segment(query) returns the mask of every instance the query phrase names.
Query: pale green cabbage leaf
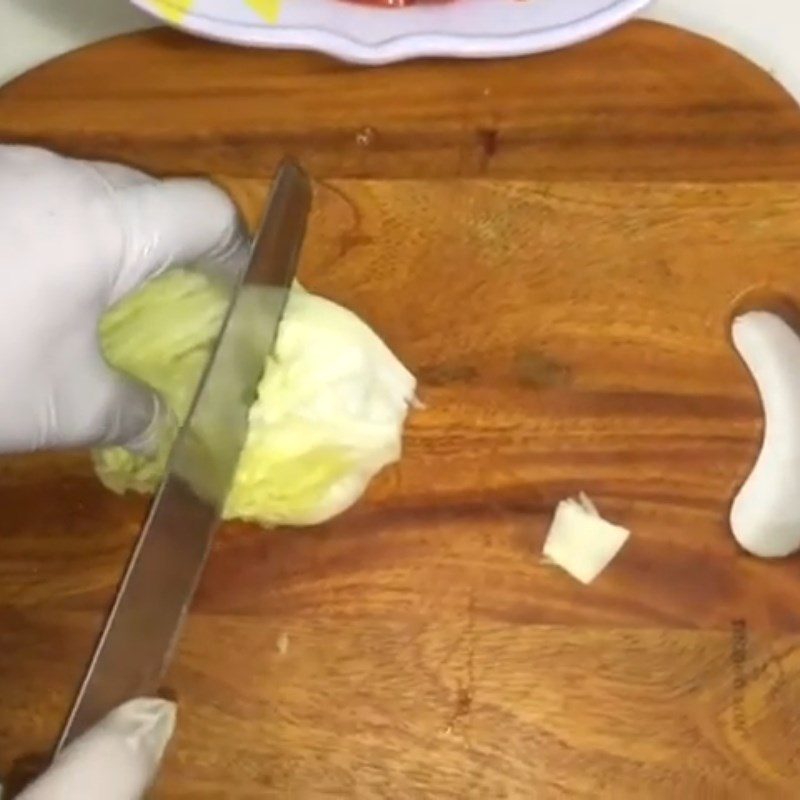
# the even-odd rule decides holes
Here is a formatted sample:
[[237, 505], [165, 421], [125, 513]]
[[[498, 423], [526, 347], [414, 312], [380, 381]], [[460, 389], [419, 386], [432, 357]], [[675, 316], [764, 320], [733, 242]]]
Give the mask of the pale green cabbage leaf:
[[[403, 426], [415, 392], [416, 380], [374, 332], [351, 311], [299, 288], [291, 292], [273, 355], [268, 360], [255, 403], [250, 409], [247, 439], [224, 510], [224, 517], [244, 519], [266, 525], [307, 525], [322, 522], [349, 508], [362, 494], [375, 474], [401, 456]], [[181, 269], [172, 271], [151, 282], [110, 310], [100, 323], [102, 349], [109, 363], [156, 389], [170, 408], [177, 423], [185, 418], [194, 388], [225, 309], [225, 296], [203, 272]], [[115, 491], [153, 492], [164, 472], [167, 455], [177, 428], [176, 424], [165, 430], [158, 452], [149, 458], [115, 446], [94, 452], [95, 470], [104, 484]]]

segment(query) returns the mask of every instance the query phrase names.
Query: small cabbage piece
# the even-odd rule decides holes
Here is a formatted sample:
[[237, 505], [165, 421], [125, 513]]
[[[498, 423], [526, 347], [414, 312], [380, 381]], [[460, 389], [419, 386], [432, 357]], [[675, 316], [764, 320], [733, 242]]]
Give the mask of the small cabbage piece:
[[[373, 331], [352, 312], [298, 287], [290, 295], [273, 354], [269, 358], [248, 421], [248, 434], [223, 514], [226, 519], [238, 518], [265, 524], [307, 525], [322, 522], [347, 509], [361, 496], [375, 473], [400, 458], [403, 426], [416, 386], [415, 379]], [[110, 363], [157, 390], [178, 420], [183, 420], [225, 308], [226, 296], [201, 271], [174, 270], [151, 282], [110, 310], [102, 321], [100, 330], [103, 352]], [[148, 458], [116, 446], [95, 451], [94, 464], [101, 481], [113, 491], [153, 492], [161, 478], [177, 426], [165, 432], [157, 454]]]
[[559, 503], [543, 547], [543, 555], [547, 562], [556, 564], [582, 583], [589, 585], [603, 572], [628, 540], [630, 533], [627, 529], [609, 522], [601, 517], [595, 504], [582, 492], [577, 498], [569, 498]]

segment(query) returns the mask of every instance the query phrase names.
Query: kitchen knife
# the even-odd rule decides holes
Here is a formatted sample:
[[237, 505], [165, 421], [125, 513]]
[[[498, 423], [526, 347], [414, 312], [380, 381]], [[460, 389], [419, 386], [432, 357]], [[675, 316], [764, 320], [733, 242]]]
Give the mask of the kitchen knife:
[[291, 161], [283, 161], [275, 177], [266, 210], [248, 262], [225, 276], [215, 276], [228, 298], [226, 312], [187, 417], [178, 434], [169, 457], [168, 466], [121, 581], [118, 592], [56, 749], [56, 753], [123, 701], [156, 693], [177, 641], [180, 629], [201, 575], [247, 433], [247, 416], [275, 339], [299, 258], [311, 201], [311, 183], [301, 168]]

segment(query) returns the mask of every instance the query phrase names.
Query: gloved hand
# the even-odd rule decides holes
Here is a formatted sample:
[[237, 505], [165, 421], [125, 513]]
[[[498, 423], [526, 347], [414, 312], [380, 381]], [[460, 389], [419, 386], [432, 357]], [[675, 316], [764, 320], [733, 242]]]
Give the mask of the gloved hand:
[[139, 800], [153, 781], [165, 749], [175, 727], [175, 705], [165, 700], [145, 698], [131, 701], [119, 707], [61, 751], [50, 768], [18, 795], [16, 800]]
[[184, 179], [158, 180], [122, 165], [68, 159], [38, 148], [0, 145], [0, 451], [28, 451], [45, 448], [115, 443], [146, 451], [155, 435], [161, 410], [155, 394], [108, 368], [100, 353], [97, 332], [98, 322], [108, 306], [174, 264], [199, 261], [234, 262], [247, 250], [235, 205], [222, 190], [203, 180]]

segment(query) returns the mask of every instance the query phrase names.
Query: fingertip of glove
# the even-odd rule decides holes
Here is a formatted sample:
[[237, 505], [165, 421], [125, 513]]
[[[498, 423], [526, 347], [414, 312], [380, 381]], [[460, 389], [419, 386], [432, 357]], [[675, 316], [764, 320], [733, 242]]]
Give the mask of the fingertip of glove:
[[220, 187], [207, 180], [198, 178], [170, 178], [150, 184], [131, 187], [119, 193], [119, 205], [126, 234], [126, 249], [120, 270], [111, 295], [112, 302], [126, 294], [147, 279], [155, 277], [171, 266], [227, 259], [239, 250], [244, 236], [244, 227], [238, 209], [229, 195]]
[[164, 432], [170, 424], [171, 418], [171, 413], [168, 407], [161, 397], [155, 392], [150, 392], [150, 400], [152, 408], [149, 418], [149, 424], [134, 437], [119, 444], [134, 453], [144, 457], [150, 457], [157, 453]]
[[143, 697], [128, 701], [115, 709], [108, 715], [107, 719], [110, 724], [124, 731], [126, 735], [147, 736], [155, 735], [166, 744], [174, 731], [177, 715], [177, 706], [175, 702], [160, 697]]
[[228, 193], [221, 187], [210, 180], [203, 178], [175, 177], [165, 179], [155, 186], [154, 191], [169, 196], [169, 204], [177, 210], [182, 208], [197, 216], [199, 220], [214, 220], [233, 227], [239, 218], [237, 207]]

